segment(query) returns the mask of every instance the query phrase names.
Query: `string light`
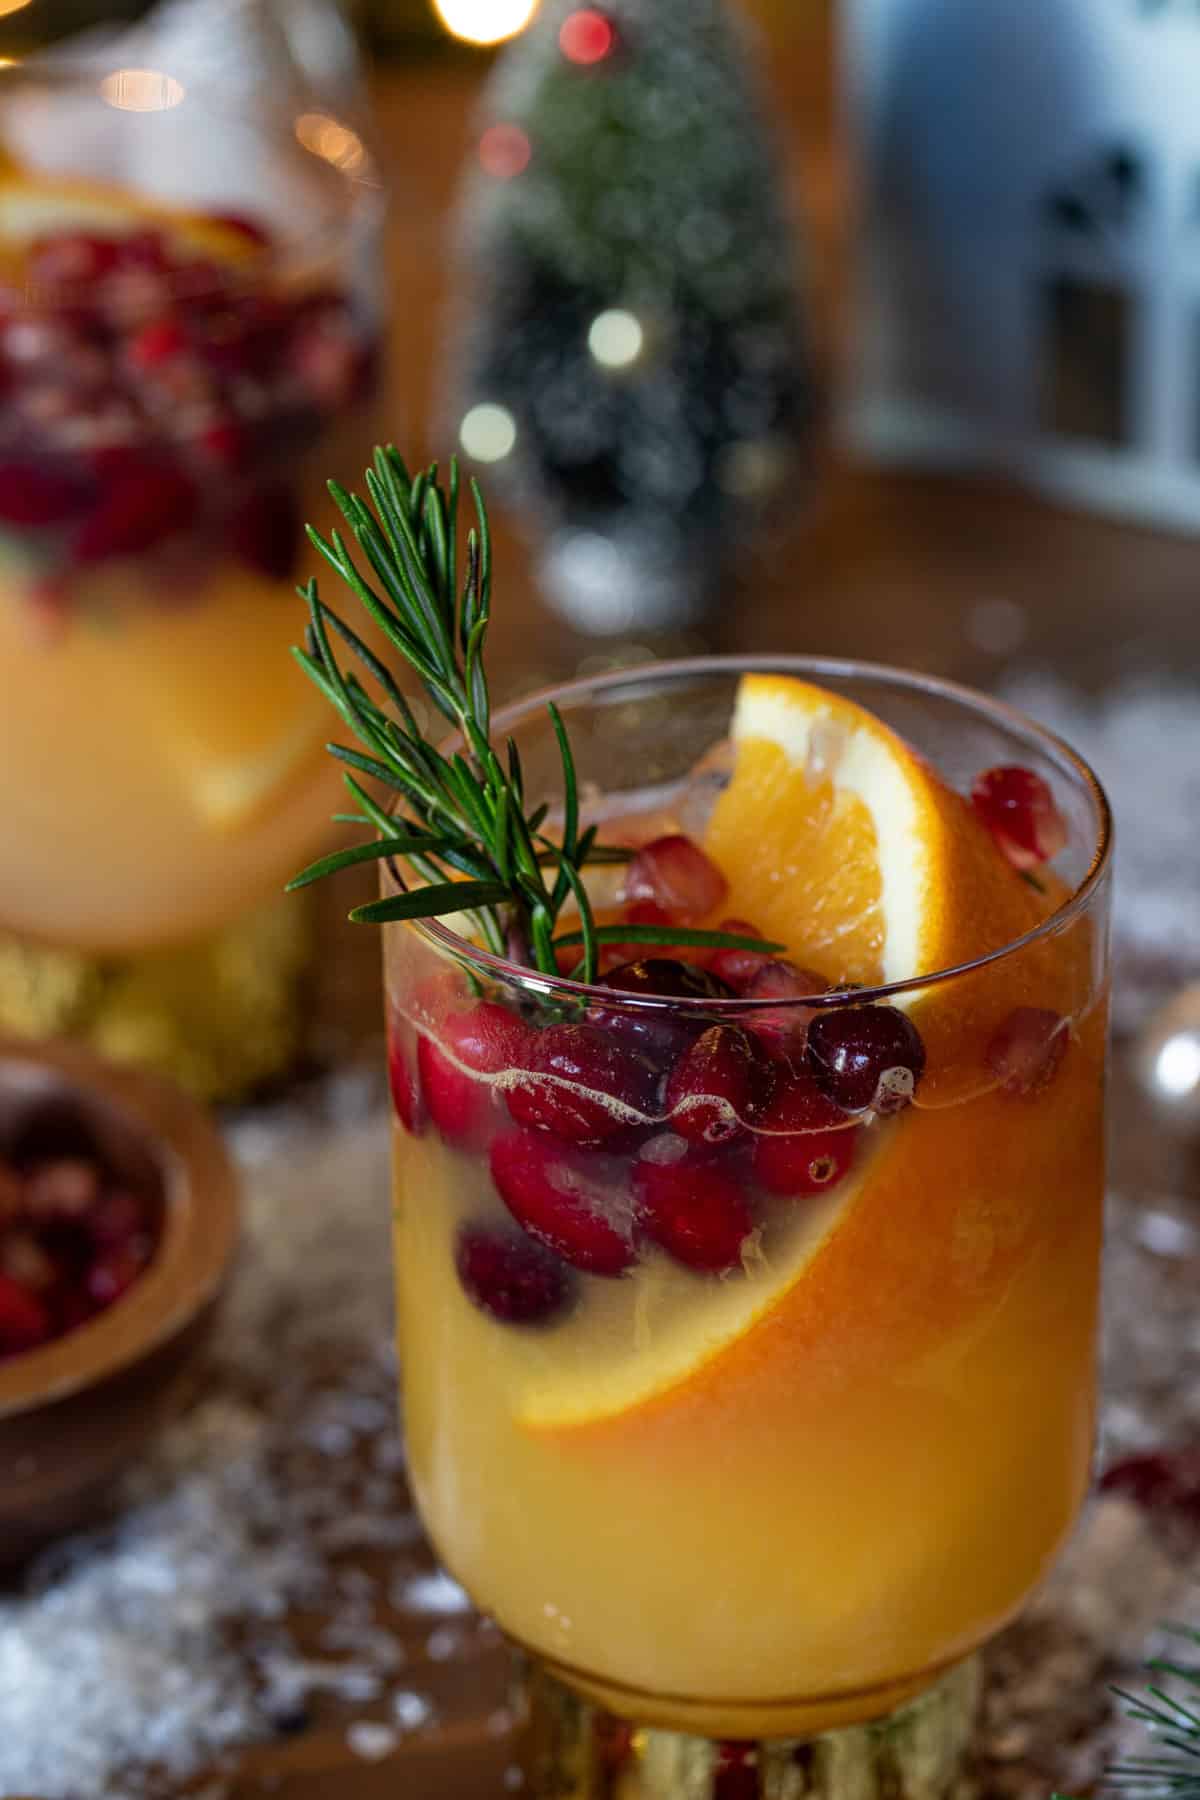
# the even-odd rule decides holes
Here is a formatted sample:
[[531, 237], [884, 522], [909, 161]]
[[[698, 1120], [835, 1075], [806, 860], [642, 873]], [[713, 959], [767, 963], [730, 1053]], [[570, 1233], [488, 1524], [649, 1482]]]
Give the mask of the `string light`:
[[590, 66], [603, 61], [613, 50], [616, 40], [616, 32], [610, 20], [599, 9], [583, 8], [570, 14], [563, 23], [559, 35], [559, 46], [564, 58], [581, 66]]
[[495, 44], [516, 35], [529, 24], [537, 10], [539, 0], [434, 0], [436, 11], [449, 32], [460, 40], [483, 45]]
[[126, 68], [114, 71], [100, 82], [100, 93], [109, 104], [118, 109], [136, 112], [150, 112], [170, 109], [179, 105], [185, 99], [186, 89], [179, 81], [164, 72], [151, 69]]
[[461, 446], [468, 455], [480, 462], [491, 463], [499, 462], [509, 455], [515, 446], [517, 437], [516, 423], [507, 408], [493, 403], [481, 403], [470, 408], [461, 422], [459, 434]]
[[482, 133], [478, 148], [479, 162], [484, 172], [495, 179], [504, 180], [511, 179], [521, 174], [531, 161], [532, 149], [528, 135], [518, 124], [499, 122], [490, 126]]

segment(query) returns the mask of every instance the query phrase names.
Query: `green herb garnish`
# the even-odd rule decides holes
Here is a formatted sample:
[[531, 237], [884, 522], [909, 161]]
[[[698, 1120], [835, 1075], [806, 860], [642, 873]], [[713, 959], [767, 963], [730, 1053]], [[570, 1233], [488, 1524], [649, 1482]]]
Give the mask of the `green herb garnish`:
[[[337, 818], [375, 830], [375, 838], [328, 855], [293, 880], [293, 890], [356, 862], [397, 857], [418, 877], [418, 885], [354, 909], [352, 920], [372, 923], [467, 913], [482, 943], [495, 953], [557, 976], [557, 950], [581, 946], [580, 977], [595, 981], [599, 946], [616, 940], [663, 946], [701, 943], [773, 953], [784, 946], [757, 938], [663, 927], [597, 927], [582, 873], [588, 866], [629, 860], [628, 848], [599, 843], [596, 826], [580, 830], [578, 782], [567, 731], [556, 706], [547, 703], [562, 765], [561, 833], [546, 833], [547, 804], [528, 810], [520, 754], [511, 736], [500, 754], [493, 745], [485, 650], [491, 605], [491, 548], [484, 500], [475, 480], [469, 483], [477, 522], [468, 532], [460, 582], [457, 544], [460, 485], [456, 461], [443, 489], [436, 464], [412, 478], [395, 448], [379, 449], [365, 478], [371, 505], [332, 482], [328, 487], [370, 572], [360, 569], [338, 529], [327, 539], [309, 526], [308, 537], [370, 615], [387, 642], [416, 673], [431, 703], [458, 734], [462, 748], [444, 754], [426, 736], [391, 669], [322, 599], [315, 579], [299, 591], [310, 609], [305, 648], [294, 655], [352, 732], [358, 748], [332, 742], [327, 748], [346, 768], [343, 779], [359, 810]], [[334, 639], [346, 646], [374, 685], [373, 693], [334, 654]], [[395, 811], [380, 805], [359, 777], [365, 777], [396, 794]]]

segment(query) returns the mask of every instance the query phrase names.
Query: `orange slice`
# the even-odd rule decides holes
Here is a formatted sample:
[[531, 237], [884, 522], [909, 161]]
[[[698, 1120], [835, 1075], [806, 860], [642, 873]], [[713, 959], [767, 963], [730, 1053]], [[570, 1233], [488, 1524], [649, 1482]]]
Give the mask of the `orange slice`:
[[0, 242], [9, 256], [21, 257], [41, 236], [75, 228], [100, 236], [122, 237], [138, 227], [161, 230], [178, 250], [232, 264], [254, 255], [256, 247], [248, 235], [209, 216], [171, 207], [115, 186], [50, 176], [18, 167], [0, 169]]

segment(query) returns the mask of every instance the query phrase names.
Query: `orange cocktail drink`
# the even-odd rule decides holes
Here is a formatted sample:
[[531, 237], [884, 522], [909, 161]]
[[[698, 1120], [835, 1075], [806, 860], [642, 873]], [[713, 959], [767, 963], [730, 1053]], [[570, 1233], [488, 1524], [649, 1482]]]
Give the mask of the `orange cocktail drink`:
[[[406, 1426], [415, 1492], [439, 1552], [480, 1605], [570, 1691], [639, 1726], [715, 1740], [804, 1740], [886, 1716], [921, 1693], [1013, 1617], [1064, 1541], [1088, 1483], [1102, 1180], [1107, 874], [1104, 800], [1083, 765], [1024, 720], [962, 691], [877, 669], [782, 663], [755, 668], [710, 661], [609, 676], [558, 695], [585, 784], [585, 816], [636, 851], [631, 863], [589, 873], [598, 918], [629, 923], [630, 942], [606, 948], [597, 984], [552, 979], [485, 952], [445, 923], [385, 927], [396, 1174], [396, 1263]], [[665, 918], [702, 927], [733, 922], [783, 946], [781, 953], [642, 949], [637, 929]], [[520, 743], [529, 794], [552, 796], [552, 733], [533, 702], [500, 722]]]

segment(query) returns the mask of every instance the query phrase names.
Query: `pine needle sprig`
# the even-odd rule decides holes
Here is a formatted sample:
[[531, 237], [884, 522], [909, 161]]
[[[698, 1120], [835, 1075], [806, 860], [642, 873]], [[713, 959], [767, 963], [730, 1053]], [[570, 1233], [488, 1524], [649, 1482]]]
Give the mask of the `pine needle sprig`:
[[[365, 610], [385, 644], [416, 674], [431, 704], [458, 736], [460, 747], [447, 753], [428, 738], [390, 663], [324, 601], [315, 577], [300, 591], [310, 612], [304, 647], [293, 653], [355, 740], [328, 744], [358, 811], [336, 815], [340, 821], [370, 828], [376, 836], [318, 859], [289, 885], [297, 889], [351, 865], [397, 858], [417, 882], [355, 909], [350, 918], [365, 923], [466, 914], [472, 934], [492, 951], [530, 964], [548, 976], [559, 974], [559, 952], [578, 946], [582, 953], [572, 973], [595, 981], [602, 945], [622, 941], [659, 945], [707, 944], [772, 953], [783, 946], [753, 937], [661, 927], [598, 927], [583, 872], [587, 866], [628, 861], [628, 848], [600, 843], [594, 825], [581, 830], [578, 774], [567, 730], [557, 706], [547, 703], [563, 778], [559, 832], [548, 834], [549, 802], [527, 812], [525, 777], [517, 744], [509, 737], [500, 755], [491, 740], [492, 709], [485, 656], [492, 601], [492, 550], [486, 508], [477, 482], [469, 482], [474, 515], [460, 569], [458, 546], [461, 491], [456, 461], [443, 487], [436, 463], [413, 477], [395, 448], [378, 449], [365, 480], [370, 503], [333, 482], [328, 488], [356, 547], [357, 558], [341, 529], [307, 532], [316, 549]], [[561, 931], [560, 917], [571, 905], [579, 927]], [[351, 655], [363, 674], [339, 661], [338, 646]], [[367, 783], [394, 796], [385, 805]]]
[[[1126, 1716], [1145, 1725], [1152, 1740], [1151, 1753], [1107, 1766], [1100, 1791], [1142, 1796], [1142, 1800], [1200, 1800], [1200, 1666], [1158, 1657], [1146, 1663], [1147, 1673], [1154, 1678], [1141, 1695], [1114, 1685], [1111, 1693], [1124, 1704]], [[1174, 1623], [1166, 1629], [1195, 1645], [1200, 1645], [1200, 1630]], [[1162, 1684], [1162, 1678], [1182, 1684], [1188, 1701]], [[1070, 1796], [1055, 1793], [1051, 1800], [1071, 1800]]]

